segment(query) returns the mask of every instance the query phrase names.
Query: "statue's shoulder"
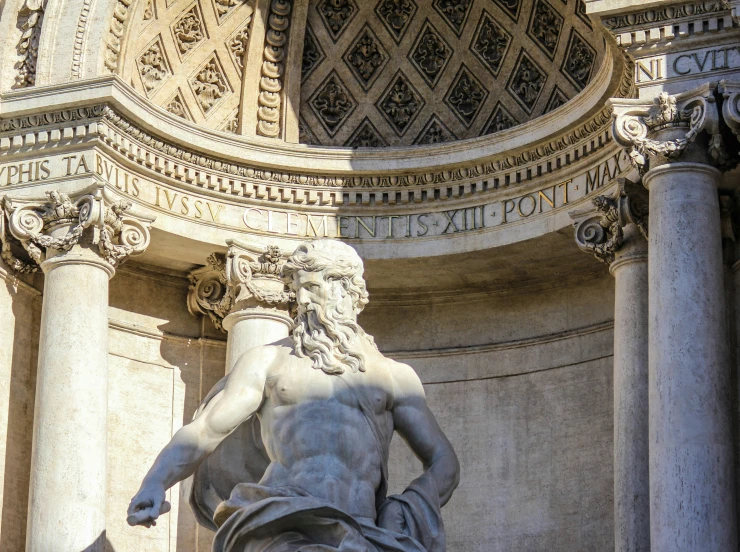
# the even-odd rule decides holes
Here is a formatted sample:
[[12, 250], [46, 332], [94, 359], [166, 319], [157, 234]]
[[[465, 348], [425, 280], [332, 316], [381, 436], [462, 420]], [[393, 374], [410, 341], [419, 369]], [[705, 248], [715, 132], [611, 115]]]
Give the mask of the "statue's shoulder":
[[389, 374], [393, 383], [393, 391], [395, 396], [403, 396], [424, 394], [421, 381], [415, 370], [409, 365], [389, 358], [382, 355], [383, 363]]

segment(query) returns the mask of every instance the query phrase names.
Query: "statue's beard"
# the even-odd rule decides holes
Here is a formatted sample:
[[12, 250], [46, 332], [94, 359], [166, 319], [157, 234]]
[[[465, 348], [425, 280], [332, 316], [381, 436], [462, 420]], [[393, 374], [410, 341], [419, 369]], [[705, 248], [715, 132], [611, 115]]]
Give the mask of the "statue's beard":
[[304, 308], [300, 308], [293, 327], [293, 338], [296, 354], [300, 357], [308, 357], [312, 359], [314, 368], [319, 369], [328, 374], [342, 374], [348, 366], [353, 372], [364, 371], [365, 358], [359, 348], [357, 337], [365, 333], [353, 318], [345, 316], [341, 311], [338, 303], [331, 303], [324, 307], [315, 303], [311, 303]]

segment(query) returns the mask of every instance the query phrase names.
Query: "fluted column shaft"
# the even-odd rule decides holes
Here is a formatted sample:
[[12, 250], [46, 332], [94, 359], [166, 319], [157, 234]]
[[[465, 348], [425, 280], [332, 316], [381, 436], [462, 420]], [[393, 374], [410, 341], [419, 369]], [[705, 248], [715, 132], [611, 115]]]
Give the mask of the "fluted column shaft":
[[46, 276], [41, 321], [27, 539], [27, 552], [50, 552], [104, 551], [105, 547], [107, 410], [108, 282], [113, 273], [112, 267], [95, 253], [79, 246], [69, 252], [46, 260], [41, 264]]
[[648, 172], [642, 179], [650, 194], [649, 303], [649, 348], [651, 543], [653, 552], [708, 552], [737, 550], [737, 533], [734, 498], [733, 451], [729, 380], [729, 361], [725, 315], [719, 205], [717, 191], [721, 172], [703, 163], [667, 163]]
[[648, 268], [647, 243], [633, 222], [624, 227], [625, 243], [615, 253], [615, 260], [609, 266], [615, 280], [614, 344], [614, 496], [615, 552], [650, 552], [648, 417]]

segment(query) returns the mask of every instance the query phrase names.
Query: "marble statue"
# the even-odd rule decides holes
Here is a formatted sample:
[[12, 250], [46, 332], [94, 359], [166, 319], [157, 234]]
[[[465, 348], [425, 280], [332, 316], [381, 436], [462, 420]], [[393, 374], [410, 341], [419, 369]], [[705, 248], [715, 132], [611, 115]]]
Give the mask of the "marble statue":
[[[356, 321], [368, 300], [361, 259], [351, 247], [337, 240], [323, 239], [300, 245], [282, 268], [282, 277], [295, 295], [297, 313], [290, 338], [248, 350], [205, 400], [194, 421], [180, 429], [155, 460], [128, 510], [128, 524], [149, 527], [170, 508], [164, 497], [167, 489], [208, 465], [204, 460], [229, 438], [254, 452], [252, 465], [260, 466], [259, 454], [266, 458], [260, 469], [248, 471], [213, 512], [214, 552], [358, 551], [444, 552], [445, 540], [440, 508], [449, 500], [459, 481], [459, 464], [454, 451], [428, 407], [421, 382], [411, 367], [384, 357]], [[389, 445], [396, 430], [422, 462], [425, 470], [401, 495], [386, 496]], [[219, 470], [212, 469], [207, 484], [223, 490], [236, 473], [244, 472], [244, 466], [223, 461]], [[233, 440], [233, 434], [250, 428], [257, 430], [258, 446], [247, 438]]]

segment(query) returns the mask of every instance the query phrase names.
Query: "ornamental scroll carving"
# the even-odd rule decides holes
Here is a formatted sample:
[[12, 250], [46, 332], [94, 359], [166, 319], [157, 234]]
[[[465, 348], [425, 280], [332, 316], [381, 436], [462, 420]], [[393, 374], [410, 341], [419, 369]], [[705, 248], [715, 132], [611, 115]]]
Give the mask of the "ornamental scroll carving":
[[615, 253], [625, 242], [624, 228], [630, 223], [634, 223], [643, 237], [648, 239], [648, 192], [641, 184], [632, 182], [626, 179], [619, 179], [617, 189], [613, 195], [601, 195], [592, 199], [593, 209], [571, 212], [570, 216], [574, 219], [575, 239], [580, 249], [593, 254], [598, 260], [610, 265], [615, 260]]
[[715, 164], [723, 166], [729, 163], [729, 157], [724, 147], [719, 125], [719, 117], [715, 97], [716, 83], [710, 83], [691, 91], [674, 96], [662, 92], [650, 105], [641, 100], [611, 100], [614, 110], [613, 130], [616, 141], [626, 147], [632, 164], [643, 174], [650, 169], [651, 160], [662, 159], [669, 160], [677, 158], [695, 141], [700, 132], [706, 131], [709, 136], [707, 153]]
[[281, 250], [276, 246], [268, 246], [262, 254], [258, 254], [232, 242], [226, 255], [217, 252], [207, 257], [207, 266], [195, 270], [189, 275], [190, 285], [188, 297], [188, 308], [192, 315], [206, 314], [220, 331], [224, 331], [223, 321], [226, 316], [235, 311], [246, 309], [279, 309], [285, 311], [294, 298], [279, 275], [284, 262]]
[[261, 76], [259, 86], [257, 128], [257, 134], [274, 138], [280, 136], [281, 126], [280, 122], [281, 118], [282, 92], [285, 67], [286, 46], [288, 38], [286, 32], [290, 24], [291, 0], [272, 0], [268, 20], [268, 27], [265, 39], [264, 59], [262, 65]]
[[[73, 200], [66, 194], [56, 191], [46, 192], [47, 201], [39, 203], [13, 200], [7, 197], [0, 199], [2, 210], [2, 220], [0, 224], [0, 238], [2, 242], [2, 260], [19, 273], [36, 272], [51, 250], [64, 253], [83, 243], [96, 247], [100, 256], [113, 267], [120, 265], [128, 258], [142, 253], [146, 250], [150, 239], [148, 227], [151, 221], [130, 215], [131, 202], [127, 200], [107, 201], [100, 190], [85, 194]], [[19, 258], [21, 252], [26, 259]]]

